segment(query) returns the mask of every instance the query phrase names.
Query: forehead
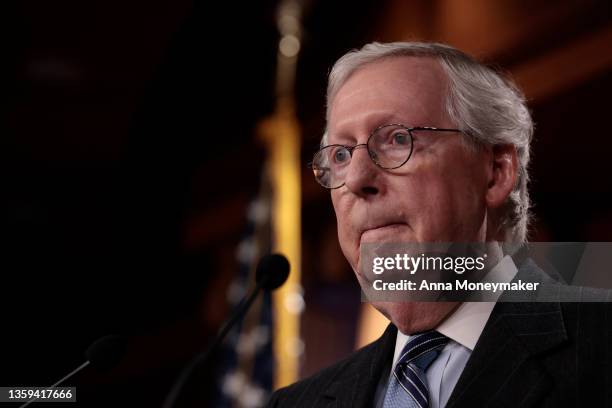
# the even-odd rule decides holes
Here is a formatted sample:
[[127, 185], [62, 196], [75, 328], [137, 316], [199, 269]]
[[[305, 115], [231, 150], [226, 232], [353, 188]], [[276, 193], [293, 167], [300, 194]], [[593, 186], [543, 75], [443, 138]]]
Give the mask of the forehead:
[[447, 85], [446, 76], [438, 62], [431, 57], [391, 57], [365, 65], [354, 72], [350, 76], [333, 97], [330, 106], [328, 126], [330, 137], [340, 133], [370, 131], [375, 127], [389, 122], [400, 122], [409, 126], [440, 126], [448, 124], [444, 109]]

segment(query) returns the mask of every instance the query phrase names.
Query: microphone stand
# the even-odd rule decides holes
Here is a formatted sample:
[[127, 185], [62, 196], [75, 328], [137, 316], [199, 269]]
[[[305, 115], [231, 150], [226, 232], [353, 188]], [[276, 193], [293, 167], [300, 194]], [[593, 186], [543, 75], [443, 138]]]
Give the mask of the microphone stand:
[[269, 279], [264, 279], [256, 284], [255, 288], [251, 292], [237, 307], [229, 318], [223, 324], [212, 343], [209, 345], [205, 351], [200, 353], [184, 368], [172, 387], [162, 407], [165, 408], [170, 408], [174, 407], [183, 388], [191, 376], [198, 366], [207, 361], [212, 353], [218, 346], [233, 326], [244, 314], [249, 308], [261, 290], [266, 284]]

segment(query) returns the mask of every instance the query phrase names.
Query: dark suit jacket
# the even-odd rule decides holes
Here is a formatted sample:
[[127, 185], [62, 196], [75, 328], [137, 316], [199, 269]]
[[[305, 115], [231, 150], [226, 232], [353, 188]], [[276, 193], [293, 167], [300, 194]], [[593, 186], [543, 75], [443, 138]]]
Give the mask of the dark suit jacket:
[[[585, 303], [497, 303], [450, 398], [447, 407], [612, 407], [612, 303], [591, 303], [588, 295], [584, 295]], [[377, 386], [382, 376], [387, 377], [394, 352], [397, 329], [391, 324], [380, 339], [353, 354], [346, 359], [306, 379], [274, 393], [268, 407], [348, 407], [352, 408], [372, 407]], [[538, 272], [536, 265], [523, 265], [519, 272]]]

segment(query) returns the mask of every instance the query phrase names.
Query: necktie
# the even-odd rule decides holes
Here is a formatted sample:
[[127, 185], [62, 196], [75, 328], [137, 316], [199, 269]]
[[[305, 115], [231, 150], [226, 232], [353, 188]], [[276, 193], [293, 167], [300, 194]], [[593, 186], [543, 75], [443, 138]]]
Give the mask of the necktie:
[[440, 351], [448, 342], [448, 338], [434, 330], [412, 335], [403, 350], [390, 378], [388, 388], [382, 408], [429, 408], [429, 393], [426, 381], [425, 372], [427, 368], [438, 355]]

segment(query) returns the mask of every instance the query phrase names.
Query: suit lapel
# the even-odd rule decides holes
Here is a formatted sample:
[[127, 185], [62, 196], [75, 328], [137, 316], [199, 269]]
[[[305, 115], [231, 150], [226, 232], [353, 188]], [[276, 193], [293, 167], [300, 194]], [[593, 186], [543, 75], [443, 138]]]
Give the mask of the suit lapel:
[[[372, 345], [373, 349], [370, 353], [363, 353], [361, 358], [355, 361], [345, 368], [330, 385], [323, 396], [329, 401], [329, 406], [340, 408], [370, 408], [381, 376], [386, 375], [384, 371], [387, 367], [390, 371], [390, 362], [392, 358], [394, 350], [397, 330], [394, 326], [390, 324], [385, 331], [381, 338]], [[352, 373], [352, 375], [345, 375], [348, 373]]]
[[559, 303], [498, 303], [495, 308], [449, 400], [447, 407], [477, 406], [506, 407], [528, 407], [535, 406], [551, 387], [551, 380], [547, 374], [533, 357], [562, 343], [567, 339]]
[[[468, 407], [536, 407], [552, 386], [552, 380], [534, 357], [567, 341], [560, 303], [522, 303], [500, 302], [495, 307], [447, 404], [448, 408]], [[393, 355], [397, 331], [394, 325], [389, 325], [381, 338], [371, 345], [372, 349], [348, 364], [330, 384], [322, 397], [326, 400], [325, 406], [341, 408], [364, 408], [372, 406], [374, 396], [381, 377], [387, 376]], [[522, 264], [517, 277], [526, 281], [537, 282], [552, 280], [534, 264], [527, 261]]]
[[[538, 401], [548, 392], [552, 384], [551, 379], [534, 357], [566, 341], [567, 338], [560, 303], [528, 303], [498, 302], [495, 307], [449, 400], [447, 407], [477, 406], [508, 407], [526, 407], [537, 406]], [[521, 279], [530, 282], [550, 282], [554, 280], [529, 259], [523, 259], [520, 263], [520, 269], [514, 280]]]

